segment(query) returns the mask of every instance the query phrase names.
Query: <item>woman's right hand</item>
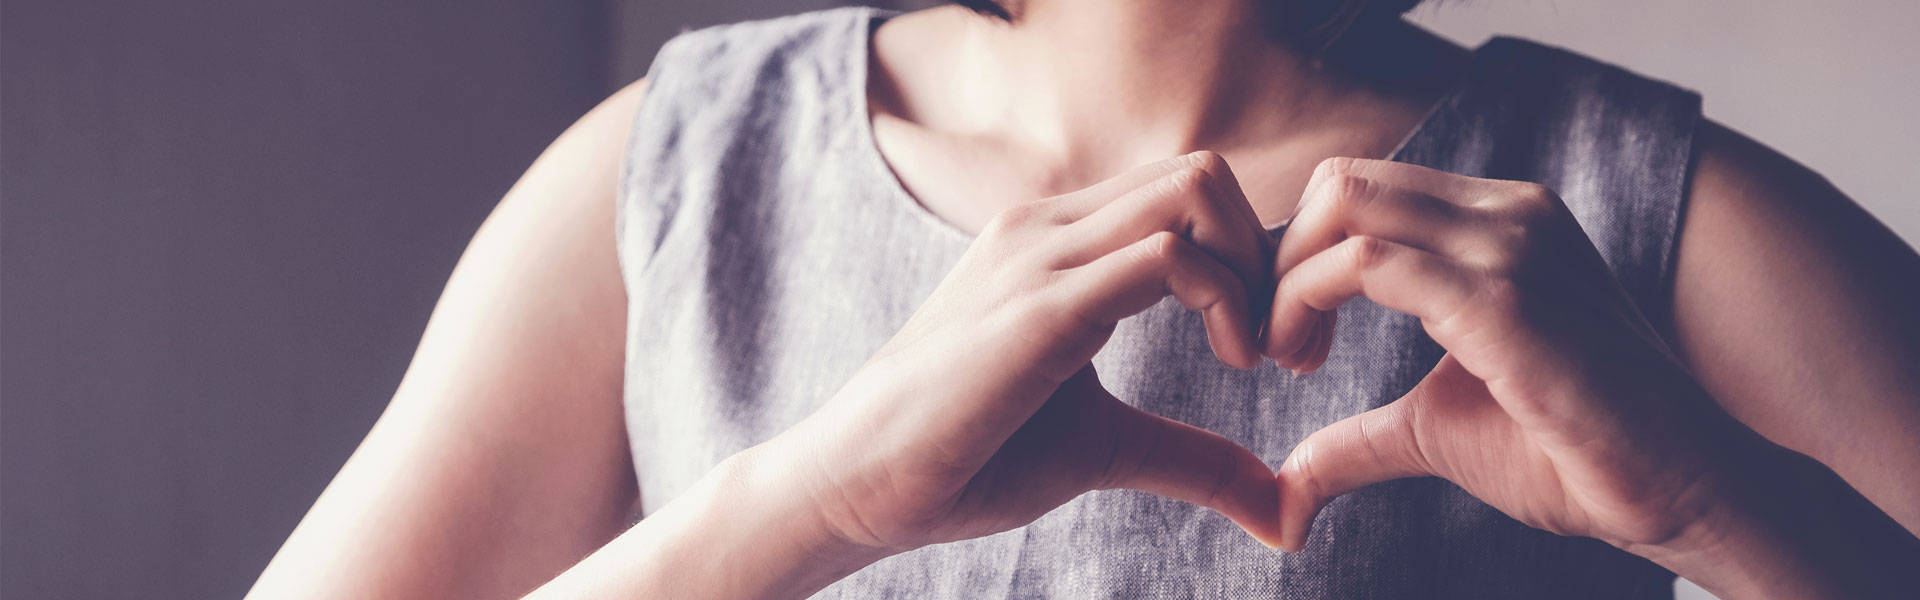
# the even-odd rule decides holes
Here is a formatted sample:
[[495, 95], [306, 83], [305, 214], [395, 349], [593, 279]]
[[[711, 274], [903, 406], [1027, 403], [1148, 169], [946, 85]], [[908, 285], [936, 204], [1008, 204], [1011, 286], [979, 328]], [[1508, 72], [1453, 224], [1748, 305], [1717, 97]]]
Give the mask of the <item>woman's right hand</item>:
[[1272, 244], [1223, 160], [1210, 153], [1196, 153], [1136, 169], [1081, 191], [1020, 206], [999, 214], [906, 325], [819, 412], [751, 451], [783, 489], [804, 490], [806, 518], [848, 546], [837, 551], [865, 550], [877, 557], [931, 544], [978, 537], [1020, 527], [1090, 489], [1132, 488], [1198, 504], [1220, 512], [1267, 544], [1277, 543], [1277, 489], [1270, 469], [1248, 450], [1220, 436], [1138, 410], [1103, 390], [1089, 362], [1121, 321], [1170, 295], [1202, 314], [1213, 351], [1224, 362], [1245, 369], [1260, 364], [1255, 335], [1269, 301]]

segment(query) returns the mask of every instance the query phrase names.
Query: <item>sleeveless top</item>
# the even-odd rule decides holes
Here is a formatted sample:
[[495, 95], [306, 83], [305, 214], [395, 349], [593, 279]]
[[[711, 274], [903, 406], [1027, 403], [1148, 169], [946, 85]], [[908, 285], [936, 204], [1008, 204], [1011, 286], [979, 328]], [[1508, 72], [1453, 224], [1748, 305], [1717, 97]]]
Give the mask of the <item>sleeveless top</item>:
[[[870, 33], [888, 12], [848, 8], [687, 32], [665, 45], [652, 65], [625, 162], [617, 216], [618, 248], [629, 299], [624, 402], [643, 515], [656, 511], [727, 456], [775, 436], [822, 405], [903, 324], [968, 248], [970, 237], [920, 207], [893, 175], [874, 144], [866, 99]], [[1524, 526], [1439, 478], [1418, 478], [1375, 485], [1337, 499], [1320, 514], [1305, 552], [1269, 551], [1212, 511], [1140, 492], [1118, 490], [1087, 493], [1020, 529], [974, 540], [932, 546], [884, 559], [820, 592], [826, 598], [1175, 597], [1388, 598], [1669, 598], [1673, 575], [1597, 540], [1559, 536]], [[1495, 38], [1476, 50], [1465, 75], [1391, 158], [1465, 175], [1537, 182], [1557, 190], [1634, 299], [1651, 314], [1665, 310], [1699, 96], [1568, 52], [1514, 39]], [[1401, 397], [1434, 366], [1444, 351], [1424, 334], [1418, 320], [1360, 299], [1342, 306], [1332, 354], [1321, 370], [1299, 378], [1270, 364], [1243, 373], [1212, 357], [1199, 317], [1169, 299], [1123, 322], [1093, 361], [1109, 391], [1143, 409], [1219, 433], [1277, 466], [1309, 432]]]

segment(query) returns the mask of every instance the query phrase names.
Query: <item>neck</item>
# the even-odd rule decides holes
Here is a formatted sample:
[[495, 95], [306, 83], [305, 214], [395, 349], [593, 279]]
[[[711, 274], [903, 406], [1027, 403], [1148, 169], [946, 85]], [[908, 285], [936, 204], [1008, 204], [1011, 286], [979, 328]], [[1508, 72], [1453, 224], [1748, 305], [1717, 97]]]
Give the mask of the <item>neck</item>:
[[977, 19], [961, 35], [965, 59], [958, 70], [968, 102], [960, 120], [967, 130], [1016, 133], [1013, 142], [1066, 164], [1080, 165], [1096, 174], [1198, 149], [1220, 149], [1253, 140], [1281, 139], [1310, 121], [1301, 115], [1323, 114], [1333, 92], [1308, 60], [1268, 34], [1270, 20], [1256, 0], [1034, 0], [1021, 5], [1013, 24]]

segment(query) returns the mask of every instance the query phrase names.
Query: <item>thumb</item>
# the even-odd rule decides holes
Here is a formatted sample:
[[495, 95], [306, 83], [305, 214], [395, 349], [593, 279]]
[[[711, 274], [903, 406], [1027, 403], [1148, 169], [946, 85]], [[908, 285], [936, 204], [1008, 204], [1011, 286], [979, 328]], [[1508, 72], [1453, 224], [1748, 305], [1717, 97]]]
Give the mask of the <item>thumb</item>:
[[1280, 542], [1278, 514], [1279, 494], [1271, 469], [1251, 451], [1220, 435], [1137, 409], [1108, 395], [1113, 416], [1112, 457], [1102, 489], [1126, 488], [1144, 491], [1213, 509], [1271, 548]]
[[1334, 498], [1364, 486], [1395, 479], [1433, 474], [1416, 441], [1412, 419], [1416, 404], [1404, 398], [1390, 404], [1336, 422], [1310, 435], [1295, 448], [1277, 474], [1282, 494], [1279, 517], [1281, 526], [1280, 547], [1290, 552], [1303, 550], [1314, 516]]

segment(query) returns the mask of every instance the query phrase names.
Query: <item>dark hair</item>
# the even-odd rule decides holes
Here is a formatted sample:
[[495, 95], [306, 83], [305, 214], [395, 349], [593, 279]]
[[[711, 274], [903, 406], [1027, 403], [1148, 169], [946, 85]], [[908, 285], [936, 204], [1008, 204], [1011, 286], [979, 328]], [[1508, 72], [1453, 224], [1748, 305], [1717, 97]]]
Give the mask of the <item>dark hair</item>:
[[[1276, 23], [1276, 34], [1302, 48], [1316, 52], [1323, 50], [1356, 21], [1387, 17], [1396, 17], [1421, 4], [1423, 0], [1266, 0], [1269, 8], [1270, 18]], [[1014, 18], [1014, 12], [1007, 0], [950, 0], [955, 4], [962, 6], [984, 16], [1011, 22]]]

